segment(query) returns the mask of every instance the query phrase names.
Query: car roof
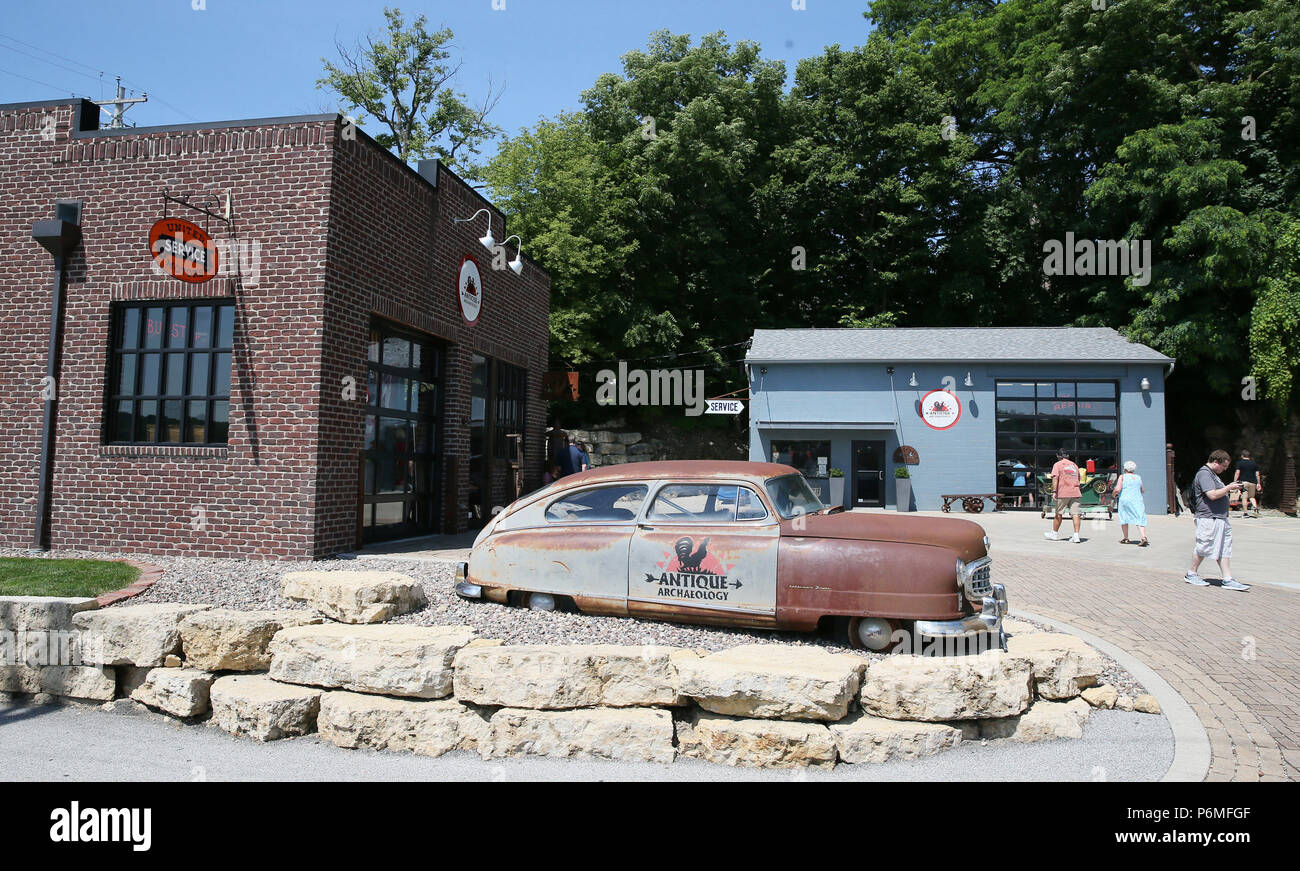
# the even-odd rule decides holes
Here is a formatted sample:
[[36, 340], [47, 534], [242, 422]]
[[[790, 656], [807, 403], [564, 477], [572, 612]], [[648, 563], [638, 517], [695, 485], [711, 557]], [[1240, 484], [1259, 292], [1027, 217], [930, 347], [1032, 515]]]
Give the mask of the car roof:
[[633, 480], [684, 478], [717, 478], [728, 479], [743, 478], [759, 482], [776, 476], [798, 474], [798, 470], [788, 465], [774, 463], [726, 460], [674, 460], [630, 463], [596, 468], [563, 477], [558, 483], [565, 487], [576, 485]]

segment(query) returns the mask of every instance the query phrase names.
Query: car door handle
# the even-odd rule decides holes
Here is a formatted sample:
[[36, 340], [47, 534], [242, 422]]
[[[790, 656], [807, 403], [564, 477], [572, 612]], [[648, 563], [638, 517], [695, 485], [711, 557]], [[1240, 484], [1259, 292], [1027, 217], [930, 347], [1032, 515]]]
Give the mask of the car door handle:
[[638, 524], [638, 528], [653, 531], [655, 530], [655, 527], [650, 525], [644, 524]]

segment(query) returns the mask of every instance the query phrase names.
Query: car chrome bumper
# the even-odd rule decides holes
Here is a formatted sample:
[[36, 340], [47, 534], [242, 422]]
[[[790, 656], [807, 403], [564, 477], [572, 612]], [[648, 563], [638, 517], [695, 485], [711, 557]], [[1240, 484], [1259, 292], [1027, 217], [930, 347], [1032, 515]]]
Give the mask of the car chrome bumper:
[[483, 598], [483, 590], [481, 586], [468, 581], [468, 563], [461, 562], [456, 565], [454, 591], [463, 598], [478, 599]]
[[1007, 598], [1004, 585], [994, 583], [991, 595], [983, 597], [981, 612], [961, 619], [941, 621], [916, 621], [915, 628], [916, 635], [947, 638], [962, 637], [970, 637], [987, 633], [996, 633], [1002, 650], [1006, 650], [1006, 642], [1002, 624], [1003, 617], [1007, 612]]

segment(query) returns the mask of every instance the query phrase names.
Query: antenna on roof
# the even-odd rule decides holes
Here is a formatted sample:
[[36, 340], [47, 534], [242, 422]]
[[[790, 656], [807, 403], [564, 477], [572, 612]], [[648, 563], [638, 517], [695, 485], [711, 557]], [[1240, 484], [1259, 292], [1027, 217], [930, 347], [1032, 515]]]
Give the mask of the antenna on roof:
[[113, 106], [109, 128], [112, 129], [123, 128], [127, 126], [124, 120], [124, 114], [133, 104], [147, 102], [147, 93], [143, 93], [140, 97], [127, 98], [119, 75], [116, 79], [117, 86], [115, 99], [109, 100], [93, 101], [98, 106]]

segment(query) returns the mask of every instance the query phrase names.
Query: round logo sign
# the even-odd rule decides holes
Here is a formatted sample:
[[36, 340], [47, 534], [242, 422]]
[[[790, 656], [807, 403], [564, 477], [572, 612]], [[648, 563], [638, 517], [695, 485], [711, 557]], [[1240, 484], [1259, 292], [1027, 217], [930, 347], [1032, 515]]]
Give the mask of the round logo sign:
[[218, 270], [218, 253], [215, 243], [203, 229], [188, 221], [177, 218], [165, 218], [156, 222], [150, 229], [149, 238], [150, 251], [156, 271], [190, 283], [200, 283], [208, 281], [216, 275]]
[[458, 298], [461, 311], [463, 316], [468, 323], [473, 324], [478, 319], [482, 303], [482, 283], [477, 263], [471, 256], [465, 256], [462, 260], [460, 265], [458, 287]]
[[929, 392], [921, 399], [920, 415], [927, 426], [937, 430], [946, 430], [958, 423], [961, 413], [960, 399], [953, 393], [943, 389], [937, 389]]

